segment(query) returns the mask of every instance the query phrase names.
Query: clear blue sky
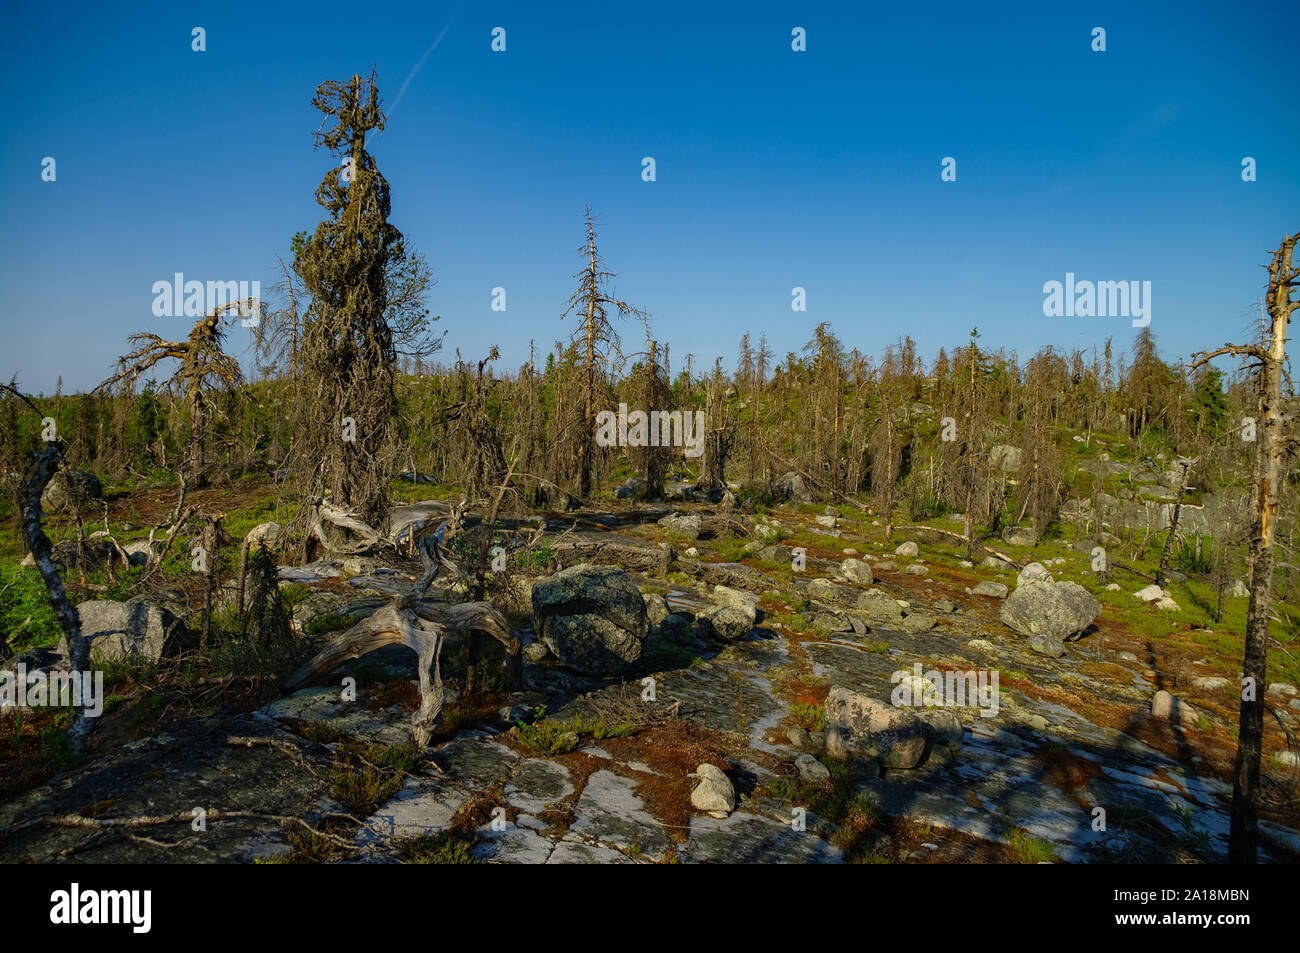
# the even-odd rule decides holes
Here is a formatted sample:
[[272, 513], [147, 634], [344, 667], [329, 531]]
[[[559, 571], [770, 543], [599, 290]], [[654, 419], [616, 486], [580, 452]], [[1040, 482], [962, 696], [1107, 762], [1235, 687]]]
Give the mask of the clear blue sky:
[[[987, 344], [1028, 354], [1043, 344], [1092, 346], [1110, 335], [1126, 350], [1136, 332], [1125, 318], [1044, 318], [1042, 283], [1075, 272], [1080, 279], [1152, 281], [1152, 328], [1167, 356], [1241, 337], [1262, 291], [1267, 250], [1300, 225], [1300, 128], [1294, 112], [1300, 5], [1290, 0], [1240, 3], [900, 4], [456, 3], [424, 3], [5, 4], [0, 40], [7, 104], [0, 140], [0, 374], [34, 391], [87, 388], [106, 376], [133, 330], [183, 338], [188, 319], [153, 317], [151, 284], [181, 270], [188, 278], [272, 281], [294, 231], [313, 229], [321, 214], [313, 194], [331, 159], [311, 146], [321, 117], [309, 105], [316, 84], [377, 68], [390, 125], [369, 147], [392, 185], [393, 221], [428, 258], [438, 280], [428, 304], [467, 358], [499, 343], [507, 369], [570, 332], [559, 316], [574, 283], [584, 204], [592, 205], [618, 294], [652, 313], [656, 336], [671, 342], [675, 366], [691, 351], [702, 366], [721, 354], [732, 368], [741, 333], [765, 331], [778, 356], [799, 348], [824, 320], [850, 345], [878, 354], [901, 334], [911, 334], [927, 359], [978, 325]], [[791, 287], [807, 288], [808, 311], [791, 312]], [[399, 89], [445, 27], [446, 33], [397, 101]], [[942, 157], [957, 158], [957, 182], [940, 182]], [[1242, 157], [1258, 160], [1258, 182], [1241, 182]], [[492, 287], [507, 288], [508, 311], [490, 310]], [[806, 27], [808, 52], [791, 52], [790, 32]], [[1107, 52], [1090, 50], [1092, 27], [1107, 29]], [[491, 52], [491, 29], [506, 28], [507, 52]], [[657, 182], [641, 181], [641, 158], [656, 158]], [[206, 28], [207, 52], [191, 51], [193, 26]], [[57, 159], [57, 181], [40, 181], [44, 156]], [[230, 339], [238, 350], [249, 332], [235, 327]]]

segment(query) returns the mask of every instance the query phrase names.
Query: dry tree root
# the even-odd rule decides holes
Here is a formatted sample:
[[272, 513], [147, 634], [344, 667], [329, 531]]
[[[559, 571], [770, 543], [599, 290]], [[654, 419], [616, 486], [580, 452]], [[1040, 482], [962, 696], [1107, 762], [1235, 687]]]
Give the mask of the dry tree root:
[[441, 547], [445, 525], [435, 533], [427, 534], [419, 539], [420, 557], [425, 570], [410, 595], [394, 601], [333, 639], [319, 653], [290, 676], [284, 686], [286, 690], [293, 691], [327, 674], [346, 662], [388, 645], [405, 645], [417, 653], [420, 684], [421, 706], [412, 719], [412, 738], [420, 748], [426, 747], [442, 708], [445, 693], [440, 673], [440, 658], [447, 632], [487, 634], [501, 643], [511, 657], [518, 655], [520, 645], [501, 612], [488, 602], [471, 602], [445, 606], [427, 605], [423, 597], [441, 569], [445, 567], [463, 576], [458, 567], [446, 557]]

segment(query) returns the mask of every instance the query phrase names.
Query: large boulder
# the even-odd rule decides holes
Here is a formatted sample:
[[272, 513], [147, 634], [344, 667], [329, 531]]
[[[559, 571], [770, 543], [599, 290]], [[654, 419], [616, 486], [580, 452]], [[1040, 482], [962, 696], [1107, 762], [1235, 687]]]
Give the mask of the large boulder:
[[649, 627], [645, 603], [637, 586], [624, 570], [613, 566], [584, 564], [571, 567], [536, 582], [532, 592], [534, 630], [555, 656], [572, 669], [590, 675], [614, 675], [625, 671], [639, 659]]
[[812, 502], [812, 496], [800, 474], [790, 471], [776, 478], [773, 483], [773, 494], [777, 500], [784, 502], [801, 503]]
[[257, 525], [246, 534], [245, 540], [251, 551], [256, 550], [259, 545], [264, 543], [268, 549], [274, 550], [278, 545], [283, 532], [282, 526], [277, 522], [272, 521]]
[[847, 558], [840, 563], [841, 574], [851, 582], [870, 585], [875, 581], [870, 565], [864, 561], [856, 558]]
[[86, 471], [72, 468], [65, 468], [55, 474], [45, 489], [41, 498], [42, 510], [51, 513], [58, 513], [66, 508], [76, 511], [86, 511], [90, 504], [102, 498], [102, 485], [95, 475]]
[[631, 499], [642, 497], [646, 494], [648, 487], [647, 481], [643, 478], [634, 476], [628, 478], [624, 483], [615, 489], [615, 497], [621, 499]]
[[994, 471], [1011, 472], [1018, 471], [1021, 465], [1022, 457], [1022, 451], [1017, 447], [1005, 445], [996, 445], [991, 448], [989, 455], [989, 465]]
[[[187, 632], [180, 606], [145, 596], [138, 596], [124, 602], [109, 600], [90, 600], [77, 606], [82, 635], [90, 639], [91, 658], [107, 662], [129, 660], [157, 661], [178, 651], [182, 646]], [[59, 640], [58, 653], [71, 656], [65, 635]]]
[[685, 514], [673, 513], [660, 519], [659, 524], [665, 527], [670, 533], [691, 541], [697, 540], [702, 530], [702, 517], [697, 513]]
[[580, 508], [580, 501], [567, 491], [555, 484], [541, 481], [536, 490], [536, 500], [539, 505], [549, 510], [558, 511], [565, 511]]
[[1015, 526], [1005, 528], [1002, 532], [1002, 538], [1007, 544], [1018, 546], [1033, 546], [1037, 541], [1037, 535], [1032, 528]]
[[1000, 608], [1000, 619], [1011, 628], [1024, 635], [1046, 635], [1068, 640], [1082, 633], [1100, 613], [1101, 605], [1093, 595], [1076, 582], [1043, 582], [1018, 587], [1005, 601]]
[[733, 642], [743, 638], [753, 629], [756, 618], [755, 610], [751, 607], [747, 609], [733, 605], [722, 605], [702, 612], [696, 616], [698, 622], [705, 626], [707, 630], [723, 641]]
[[65, 540], [55, 543], [51, 550], [51, 559], [56, 566], [64, 569], [75, 568], [86, 570], [93, 570], [104, 566], [117, 555], [112, 545], [108, 540], [100, 538], [86, 538], [80, 545], [74, 540]]
[[856, 608], [871, 621], [888, 625], [901, 623], [903, 616], [903, 611], [896, 600], [883, 591], [876, 589], [872, 589], [861, 593], [856, 600]]
[[926, 727], [924, 722], [911, 711], [878, 701], [844, 688], [834, 688], [828, 695], [824, 705], [827, 732], [826, 741], [828, 754], [843, 760], [878, 760], [882, 767], [911, 768], [920, 763], [926, 747]]

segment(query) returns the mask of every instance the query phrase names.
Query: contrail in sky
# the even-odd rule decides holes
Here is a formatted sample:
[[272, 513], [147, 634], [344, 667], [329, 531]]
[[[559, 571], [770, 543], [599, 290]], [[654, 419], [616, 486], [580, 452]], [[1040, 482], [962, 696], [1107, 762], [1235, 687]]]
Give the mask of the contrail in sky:
[[420, 70], [425, 62], [438, 46], [448, 30], [451, 24], [467, 5], [468, 0], [465, 1], [443, 28], [433, 43], [423, 55], [417, 63], [400, 88], [391, 108], [386, 112], [390, 117], [394, 111], [406, 89], [412, 80]]

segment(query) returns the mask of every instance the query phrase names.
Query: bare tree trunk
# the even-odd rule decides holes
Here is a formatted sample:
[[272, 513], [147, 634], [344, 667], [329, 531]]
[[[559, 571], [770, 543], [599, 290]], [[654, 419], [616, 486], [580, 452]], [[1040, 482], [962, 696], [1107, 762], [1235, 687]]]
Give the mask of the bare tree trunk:
[[1187, 486], [1190, 465], [1191, 461], [1180, 459], [1179, 464], [1182, 468], [1180, 481], [1169, 529], [1156, 576], [1156, 585], [1163, 588], [1166, 584], [1166, 576], [1180, 516], [1182, 503]]
[[1251, 535], [1249, 540], [1250, 586], [1243, 668], [1243, 682], [1229, 842], [1230, 863], [1253, 863], [1257, 862], [1258, 817], [1268, 634], [1272, 583], [1276, 559], [1274, 547], [1279, 504], [1279, 485], [1287, 439], [1284, 433], [1281, 385], [1284, 370], [1287, 327], [1291, 313], [1300, 307], [1300, 302], [1292, 301], [1292, 289], [1300, 285], [1300, 269], [1291, 263], [1299, 234], [1284, 238], [1269, 267], [1268, 310], [1270, 322], [1261, 345], [1230, 345], [1195, 356], [1194, 369], [1223, 354], [1251, 357], [1259, 361], [1258, 384], [1259, 442]]

